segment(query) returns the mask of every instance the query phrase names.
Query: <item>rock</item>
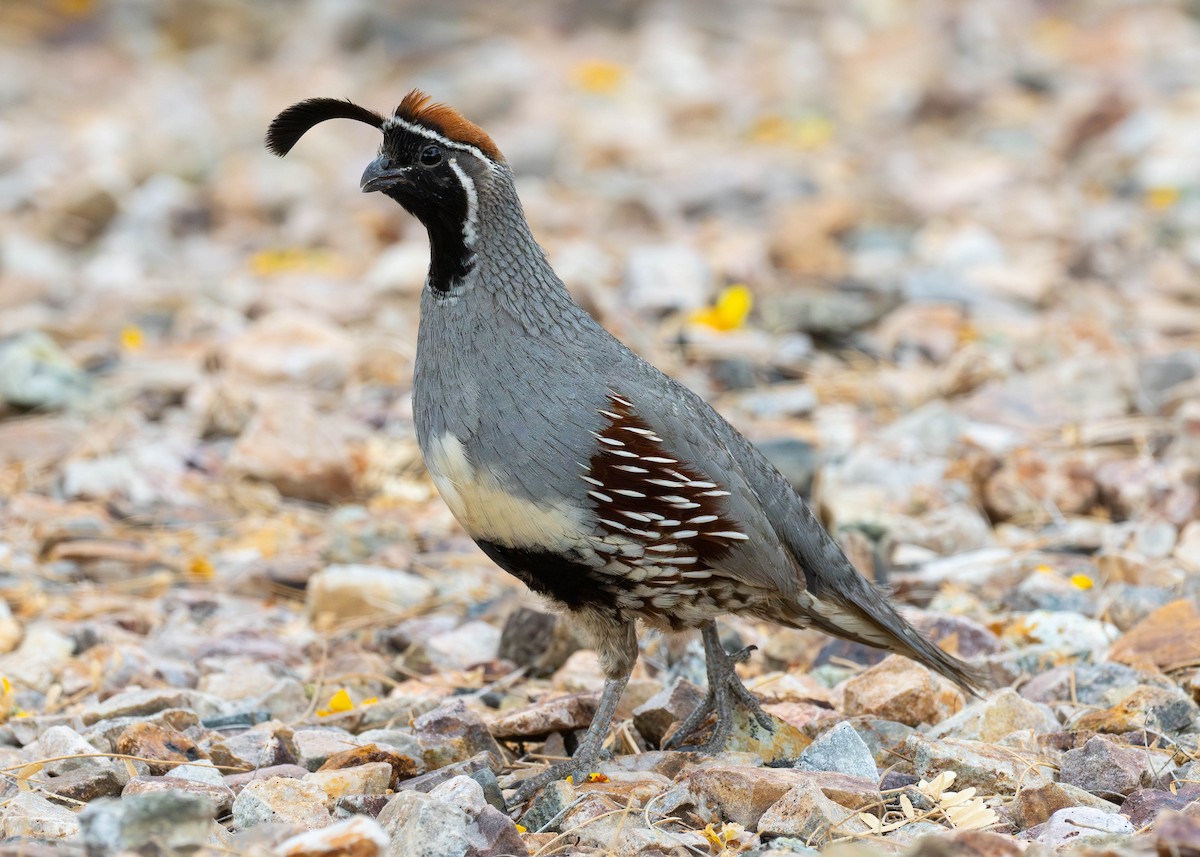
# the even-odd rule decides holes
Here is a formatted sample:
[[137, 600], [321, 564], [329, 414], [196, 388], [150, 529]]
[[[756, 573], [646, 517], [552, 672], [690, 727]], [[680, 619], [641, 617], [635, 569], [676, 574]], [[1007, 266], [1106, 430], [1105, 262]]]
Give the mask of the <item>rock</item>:
[[427, 792], [449, 779], [460, 775], [471, 776], [478, 772], [500, 767], [500, 758], [489, 752], [482, 752], [466, 760], [450, 764], [421, 775], [404, 780], [395, 785], [395, 791], [410, 790]]
[[216, 806], [208, 797], [175, 790], [130, 795], [121, 799], [106, 798], [91, 802], [78, 814], [84, 848], [89, 857], [107, 857], [121, 852], [158, 853], [187, 853], [207, 844], [214, 826]]
[[1082, 656], [1095, 656], [1097, 652], [1103, 652], [1119, 632], [1110, 624], [1075, 613], [1052, 610], [1034, 610], [1016, 617], [1016, 627], [1009, 630], [1011, 636], [1021, 635], [1029, 642], [1043, 646], [1046, 650]]
[[479, 715], [468, 709], [461, 700], [452, 700], [421, 716], [414, 722], [414, 728], [423, 752], [423, 759], [427, 769], [433, 770], [455, 762], [465, 761], [479, 753], [490, 753], [498, 759], [504, 758], [502, 751]]
[[179, 763], [207, 758], [207, 754], [199, 748], [193, 740], [183, 733], [159, 724], [149, 722], [133, 723], [118, 737], [115, 746], [116, 752], [126, 755], [161, 761], [147, 763], [151, 774], [160, 775], [167, 773]]
[[385, 747], [380, 747], [372, 743], [331, 755], [321, 766], [319, 771], [324, 772], [356, 767], [372, 763], [383, 763], [388, 765], [390, 772], [388, 784], [391, 788], [400, 781], [409, 779], [420, 773], [421, 767], [418, 761], [410, 756]]
[[1139, 788], [1153, 785], [1155, 755], [1143, 748], [1123, 747], [1104, 737], [1094, 736], [1087, 741], [1082, 748], [1068, 751], [1064, 754], [1060, 767], [1059, 777], [1062, 782], [1077, 786], [1095, 795], [1108, 799], [1126, 796]]
[[392, 798], [391, 793], [379, 795], [346, 795], [335, 802], [334, 811], [334, 817], [341, 819], [358, 815], [365, 815], [375, 819]]
[[413, 791], [403, 791], [396, 795], [379, 815], [378, 820], [390, 837], [390, 855], [422, 854], [431, 857], [498, 857], [503, 854], [524, 855], [529, 854], [514, 824], [507, 816], [488, 804], [478, 783], [468, 777], [460, 776], [444, 782], [427, 794]]
[[75, 652], [75, 642], [54, 628], [49, 623], [39, 621], [26, 624], [23, 639], [15, 651], [0, 657], [0, 673], [17, 685], [24, 685], [43, 692], [48, 691], [57, 678], [58, 673]]
[[1067, 783], [1054, 782], [1042, 785], [1035, 788], [1022, 788], [1017, 792], [1012, 811], [1012, 818], [1022, 830], [1045, 823], [1054, 812], [1064, 808], [1085, 806], [1111, 813], [1119, 812], [1118, 805], [1093, 795], [1089, 792]]
[[242, 772], [229, 774], [224, 777], [225, 782], [238, 793], [251, 782], [279, 777], [295, 779], [301, 779], [310, 772], [299, 766], [292, 764], [280, 764]]
[[814, 390], [806, 384], [777, 384], [764, 389], [741, 393], [736, 400], [737, 408], [760, 419], [775, 419], [805, 415], [811, 413], [818, 404], [817, 396]]
[[570, 732], [586, 728], [594, 718], [598, 703], [598, 695], [592, 694], [576, 694], [540, 701], [524, 708], [503, 712], [488, 721], [488, 725], [493, 737], [502, 740], [517, 738], [542, 738], [552, 733]]
[[735, 711], [732, 731], [725, 745], [725, 753], [750, 753], [759, 757], [767, 764], [792, 764], [813, 741], [809, 736], [791, 724], [768, 713], [772, 723], [771, 730], [765, 729], [752, 717], [739, 707]]
[[849, 716], [868, 715], [913, 726], [923, 723], [937, 723], [961, 709], [964, 701], [962, 693], [952, 683], [913, 661], [897, 655], [891, 655], [881, 662], [845, 682], [843, 713]]
[[1012, 454], [1001, 468], [988, 479], [984, 487], [983, 498], [986, 508], [993, 520], [1008, 521], [1040, 520], [1048, 503], [1065, 515], [1083, 515], [1090, 511], [1098, 501], [1099, 491], [1093, 475], [1093, 465], [1076, 455], [1048, 456], [1032, 449], [1019, 449]]
[[224, 357], [231, 371], [250, 380], [269, 383], [289, 382], [326, 390], [337, 390], [343, 386], [353, 370], [356, 358], [354, 341], [343, 331], [330, 325], [321, 317], [290, 310], [273, 312], [258, 319], [243, 333], [228, 344]]
[[1200, 714], [1200, 710], [1188, 694], [1182, 690], [1172, 687], [1141, 686], [1111, 708], [1084, 712], [1073, 724], [1074, 729], [1116, 734], [1146, 730], [1171, 734], [1188, 730]]
[[[100, 751], [71, 728], [64, 726], [52, 726], [45, 731], [38, 740], [36, 752], [39, 758], [56, 759], [45, 764], [46, 773], [55, 776], [76, 770], [112, 769], [112, 762], [108, 759], [98, 757]], [[71, 758], [79, 756], [85, 758]]]
[[118, 773], [115, 769], [106, 767], [76, 769], [58, 776], [46, 777], [42, 787], [45, 792], [67, 800], [72, 800], [84, 803], [100, 797], [113, 797], [121, 794], [123, 786], [128, 775], [123, 769]]
[[1157, 854], [1184, 857], [1197, 857], [1200, 853], [1200, 817], [1168, 811], [1159, 816], [1154, 827], [1154, 839], [1157, 849]]
[[392, 778], [392, 766], [385, 762], [371, 762], [361, 765], [336, 769], [319, 771], [306, 775], [303, 780], [318, 786], [329, 796], [330, 804], [343, 796], [358, 794], [383, 794], [388, 791]]
[[316, 784], [286, 777], [275, 776], [268, 779], [253, 780], [245, 785], [235, 799], [233, 806], [233, 824], [236, 829], [243, 830], [256, 825], [271, 822], [280, 822], [296, 825], [304, 829], [313, 829], [327, 826], [332, 821], [328, 808], [328, 795]]
[[539, 793], [528, 810], [520, 817], [520, 824], [528, 830], [535, 833], [546, 831], [559, 832], [558, 820], [561, 814], [575, 801], [577, 794], [575, 786], [565, 780], [556, 780], [546, 785]]
[[311, 576], [308, 582], [305, 601], [307, 614], [311, 617], [328, 617], [324, 621], [335, 622], [350, 618], [391, 615], [413, 609], [430, 599], [436, 593], [433, 585], [414, 574], [381, 566], [355, 565], [331, 565]]
[[1084, 842], [1102, 842], [1112, 835], [1132, 835], [1136, 830], [1125, 817], [1089, 807], [1071, 807], [1056, 811], [1037, 834], [1036, 841], [1055, 849]]
[[459, 670], [494, 660], [497, 656], [501, 632], [491, 624], [481, 621], [469, 621], [451, 631], [435, 635], [423, 643], [422, 648], [431, 665], [440, 671]]
[[382, 857], [386, 852], [389, 840], [386, 832], [378, 822], [366, 816], [359, 815], [316, 830], [307, 831], [284, 841], [275, 847], [272, 857]]
[[812, 783], [829, 799], [849, 809], [861, 809], [880, 799], [875, 781], [838, 773], [805, 771], [783, 768], [758, 768], [741, 765], [716, 765], [696, 769], [683, 775], [657, 804], [663, 812], [670, 814], [682, 807], [694, 807], [700, 817], [712, 818], [717, 817], [755, 829], [762, 814], [796, 784]]
[[1140, 789], [1131, 793], [1121, 806], [1120, 812], [1127, 817], [1136, 829], [1141, 829], [1152, 823], [1161, 812], [1168, 810], [1180, 810], [1194, 803], [1200, 811], [1200, 784], [1189, 784], [1180, 788], [1175, 792], [1157, 789]]
[[836, 725], [822, 735], [800, 755], [795, 767], [802, 770], [838, 772], [870, 780], [878, 780], [878, 772], [870, 749], [851, 725], [843, 722]]
[[500, 639], [497, 656], [527, 669], [529, 675], [536, 678], [545, 677], [555, 672], [580, 645], [566, 618], [558, 614], [543, 612], [524, 607], [519, 607], [507, 617]]
[[639, 706], [633, 710], [633, 721], [640, 735], [653, 745], [661, 746], [664, 739], [676, 724], [680, 722], [698, 706], [702, 704], [705, 695], [703, 691], [685, 678], [680, 677]]
[[806, 499], [811, 498], [813, 481], [819, 467], [820, 462], [815, 445], [797, 438], [783, 437], [760, 440], [757, 444], [758, 448], [785, 478], [796, 492]]
[[276, 395], [262, 402], [233, 447], [227, 460], [229, 474], [260, 480], [270, 484], [284, 496], [317, 502], [331, 503], [353, 497], [357, 490], [358, 467], [352, 446], [358, 432], [344, 416], [320, 413], [309, 399], [294, 395]]
[[888, 769], [894, 765], [909, 736], [915, 733], [914, 728], [901, 723], [870, 717], [854, 717], [846, 720], [855, 730], [867, 745], [877, 769]]
[[581, 796], [566, 812], [561, 824], [563, 830], [571, 830], [578, 838], [577, 853], [585, 854], [592, 848], [614, 854], [633, 854], [669, 853], [679, 847], [681, 834], [669, 833], [649, 827], [637, 812], [625, 812], [625, 806], [609, 795], [593, 792]]
[[292, 730], [277, 721], [266, 721], [240, 733], [228, 736], [208, 745], [207, 749], [212, 759], [216, 764], [249, 769], [259, 769], [281, 765], [294, 764], [299, 757]]
[[805, 842], [819, 847], [828, 843], [830, 839], [868, 833], [870, 829], [858, 816], [858, 812], [840, 805], [827, 798], [813, 782], [794, 785], [764, 812], [758, 822], [756, 830], [760, 835], [797, 837]]
[[[1173, 556], [1184, 568], [1196, 573], [1200, 573], [1200, 521], [1192, 521], [1183, 528], [1179, 540], [1174, 549]], [[1200, 420], [1196, 420], [1199, 428]]]
[[1200, 351], [1177, 351], [1172, 353], [1145, 357], [1138, 362], [1136, 396], [1141, 412], [1150, 414], [1159, 413], [1173, 398], [1173, 391], [1200, 374]]
[[983, 794], [1012, 794], [1019, 788], [1036, 788], [1051, 781], [1051, 764], [1030, 756], [1026, 753], [1015, 753], [1008, 748], [982, 742], [948, 738], [934, 741], [916, 733], [906, 743], [903, 754], [913, 760], [913, 772], [920, 777], [929, 781], [946, 769], [956, 774], [955, 790], [973, 787]]
[[927, 734], [931, 738], [952, 737], [994, 744], [1016, 731], [1031, 729], [1038, 733], [1059, 731], [1060, 724], [1049, 708], [1026, 700], [1010, 688], [1005, 688], [983, 700], [976, 702], [930, 729]]
[[219, 785], [225, 785], [223, 773], [208, 760], [201, 760], [196, 763], [176, 766], [165, 774], [166, 778], [184, 780], [192, 782]]
[[75, 838], [80, 831], [80, 820], [76, 814], [32, 791], [23, 791], [8, 800], [0, 813], [0, 828], [5, 838], [62, 840]]
[[699, 309], [707, 302], [712, 280], [712, 273], [702, 256], [693, 248], [680, 244], [636, 245], [627, 254], [627, 270], [622, 292], [623, 303], [635, 312], [664, 312]]
[[1145, 679], [1140, 673], [1121, 664], [1111, 663], [1080, 663], [1054, 668], [1035, 676], [1022, 687], [1021, 693], [1026, 699], [1043, 703], [1073, 701], [1090, 706], [1106, 706], [1126, 696], [1142, 684]]
[[230, 812], [235, 796], [232, 788], [223, 782], [217, 783], [202, 782], [167, 776], [138, 776], [130, 779], [118, 793], [125, 797], [136, 795], [167, 792], [177, 792], [196, 795], [210, 802], [213, 808], [214, 817]]
[[291, 734], [296, 752], [296, 763], [312, 771], [319, 769], [331, 756], [360, 746], [360, 739], [342, 729], [334, 727], [314, 727], [297, 729]]
[[1137, 667], [1151, 665], [1166, 672], [1200, 660], [1200, 613], [1193, 599], [1180, 599], [1166, 605], [1147, 616], [1114, 642], [1109, 652], [1109, 660]]
[[89, 390], [88, 377], [52, 339], [42, 332], [30, 330], [0, 341], [0, 402], [21, 409], [60, 409], [80, 400]]
[[202, 718], [213, 716], [222, 713], [222, 700], [196, 691], [164, 688], [138, 689], [124, 691], [108, 698], [104, 702], [83, 711], [81, 716], [84, 724], [91, 725], [100, 721], [124, 717], [145, 716], [169, 709], [186, 709], [194, 712]]

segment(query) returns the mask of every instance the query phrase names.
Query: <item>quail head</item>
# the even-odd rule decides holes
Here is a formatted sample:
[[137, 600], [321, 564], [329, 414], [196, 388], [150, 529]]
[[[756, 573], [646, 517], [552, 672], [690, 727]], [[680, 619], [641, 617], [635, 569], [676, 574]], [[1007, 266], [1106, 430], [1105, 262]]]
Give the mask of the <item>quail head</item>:
[[387, 117], [344, 100], [309, 99], [283, 110], [270, 125], [266, 145], [281, 157], [314, 125], [330, 118], [357, 119], [383, 132], [379, 156], [366, 167], [360, 188], [390, 196], [427, 228], [431, 267], [423, 290], [413, 395], [417, 436], [428, 470], [444, 501], [470, 536], [495, 563], [571, 614], [598, 654], [606, 679], [596, 716], [571, 760], [523, 781], [518, 800], [551, 780], [594, 767], [637, 656], [636, 620], [669, 630], [700, 629], [707, 656], [708, 697], [670, 738], [675, 748], [696, 737], [714, 712], [717, 718], [704, 749], [718, 751], [730, 735], [736, 705], [769, 730], [771, 722], [734, 671], [738, 656], [724, 652], [713, 617], [732, 612], [796, 628], [809, 628], [911, 657], [971, 691], [985, 686], [984, 675], [931, 643], [895, 611], [887, 596], [860, 575], [804, 502], [762, 454], [695, 393], [663, 374], [614, 338], [572, 299], [529, 230], [509, 167], [491, 137], [460, 114], [414, 89]]

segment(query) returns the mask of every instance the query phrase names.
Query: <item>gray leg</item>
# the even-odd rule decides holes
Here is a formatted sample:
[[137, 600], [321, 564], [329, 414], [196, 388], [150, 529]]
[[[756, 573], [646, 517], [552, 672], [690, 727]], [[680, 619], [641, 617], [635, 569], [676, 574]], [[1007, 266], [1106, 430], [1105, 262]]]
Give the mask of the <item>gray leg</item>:
[[511, 801], [514, 805], [522, 804], [550, 782], [571, 776], [578, 780], [579, 776], [593, 772], [597, 763], [601, 760], [603, 744], [613, 720], [622, 694], [629, 681], [637, 655], [637, 644], [634, 624], [601, 614], [578, 616], [583, 631], [593, 638], [606, 679], [596, 713], [582, 740], [570, 760], [554, 765], [539, 773], [521, 781]]
[[730, 655], [723, 650], [714, 621], [709, 621], [702, 626], [702, 636], [705, 648], [708, 691], [705, 699], [681, 724], [664, 745], [664, 749], [681, 749], [684, 742], [694, 737], [712, 712], [716, 712], [717, 718], [712, 734], [705, 744], [695, 748], [707, 753], [716, 753], [722, 751], [733, 729], [734, 705], [741, 705], [767, 730], [773, 729], [772, 720], [762, 709], [758, 701], [745, 687], [736, 673], [735, 665], [748, 659], [752, 647]]

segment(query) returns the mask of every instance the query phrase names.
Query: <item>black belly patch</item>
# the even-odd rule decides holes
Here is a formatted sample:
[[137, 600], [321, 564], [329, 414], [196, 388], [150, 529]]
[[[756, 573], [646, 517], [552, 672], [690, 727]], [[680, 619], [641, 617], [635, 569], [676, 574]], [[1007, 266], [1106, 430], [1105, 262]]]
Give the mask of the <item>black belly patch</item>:
[[484, 540], [475, 540], [480, 548], [499, 566], [520, 580], [533, 591], [562, 603], [569, 609], [598, 608], [616, 609], [616, 595], [608, 588], [597, 581], [594, 569], [568, 554], [508, 547]]

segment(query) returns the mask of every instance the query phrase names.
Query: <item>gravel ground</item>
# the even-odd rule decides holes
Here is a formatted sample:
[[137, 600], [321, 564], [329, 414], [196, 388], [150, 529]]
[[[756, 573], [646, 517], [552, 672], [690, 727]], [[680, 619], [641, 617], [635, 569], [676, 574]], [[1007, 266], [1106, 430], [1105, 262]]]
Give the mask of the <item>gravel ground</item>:
[[[68, 0], [0, 7], [0, 817], [0, 854], [409, 855], [830, 855], [1200, 854], [1200, 22], [1194, 4], [1006, 1], [430, 3]], [[269, 118], [294, 100], [329, 94], [385, 110], [418, 85], [486, 127], [511, 162], [534, 230], [579, 301], [636, 350], [713, 401], [812, 501], [864, 573], [888, 585], [911, 619], [947, 649], [990, 670], [998, 690], [976, 701], [913, 663], [825, 637], [731, 618], [721, 626], [728, 646], [759, 646], [741, 674], [777, 722], [773, 734], [743, 723], [719, 757], [656, 749], [704, 693], [699, 640], [649, 634], [609, 743], [614, 755], [585, 783], [552, 783], [528, 806], [506, 806], [505, 790], [550, 759], [567, 755], [593, 715], [602, 676], [570, 627], [479, 553], [437, 497], [415, 447], [409, 397], [425, 233], [389, 201], [357, 193], [377, 132], [348, 122], [319, 127], [281, 162], [260, 145]]]

